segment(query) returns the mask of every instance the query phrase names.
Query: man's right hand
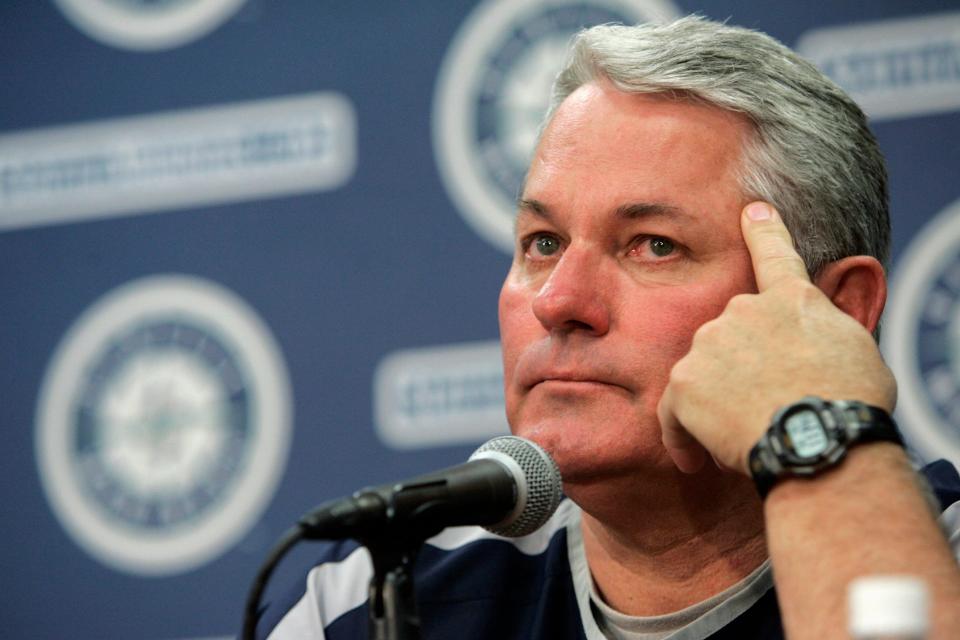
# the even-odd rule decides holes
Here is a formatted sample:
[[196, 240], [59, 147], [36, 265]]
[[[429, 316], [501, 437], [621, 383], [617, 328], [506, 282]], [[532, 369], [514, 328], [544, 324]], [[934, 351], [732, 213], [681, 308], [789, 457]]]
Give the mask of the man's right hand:
[[[689, 353], [675, 364], [658, 408], [664, 445], [677, 467], [686, 472], [698, 471], [709, 453], [722, 466], [747, 474], [748, 453], [764, 432], [777, 409], [809, 395], [838, 400], [857, 400], [892, 411], [896, 398], [896, 383], [868, 329], [842, 310], [809, 279], [802, 258], [795, 252], [789, 233], [775, 209], [764, 202], [749, 204], [741, 214], [741, 228], [752, 258], [758, 293], [733, 297], [722, 314], [696, 331]], [[883, 278], [882, 267], [875, 259], [857, 255], [829, 266], [847, 270], [865, 282]], [[830, 293], [851, 297], [855, 294], [836, 289]], [[878, 304], [865, 296], [861, 304]], [[885, 295], [885, 287], [879, 286], [877, 295]]]

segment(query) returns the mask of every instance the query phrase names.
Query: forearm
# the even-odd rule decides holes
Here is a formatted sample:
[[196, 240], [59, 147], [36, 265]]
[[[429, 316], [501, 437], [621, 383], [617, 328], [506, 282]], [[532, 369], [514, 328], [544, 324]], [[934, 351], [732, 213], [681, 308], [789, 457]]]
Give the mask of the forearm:
[[765, 502], [768, 542], [786, 634], [792, 640], [846, 638], [846, 587], [853, 578], [863, 575], [896, 573], [915, 575], [927, 581], [932, 597], [932, 638], [947, 640], [960, 637], [960, 570], [938, 526], [914, 472], [901, 448], [888, 444], [874, 444], [855, 447], [839, 468], [810, 480], [786, 480], [775, 487]]

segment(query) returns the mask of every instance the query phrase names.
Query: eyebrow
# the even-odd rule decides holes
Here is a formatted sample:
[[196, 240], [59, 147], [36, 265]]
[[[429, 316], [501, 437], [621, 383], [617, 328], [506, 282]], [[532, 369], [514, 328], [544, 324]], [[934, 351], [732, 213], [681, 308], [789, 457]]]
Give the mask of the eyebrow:
[[[614, 215], [619, 218], [629, 220], [656, 218], [671, 218], [683, 220], [691, 220], [696, 218], [685, 210], [674, 205], [660, 202], [640, 202], [620, 205], [614, 211]], [[525, 212], [547, 220], [552, 220], [553, 215], [549, 206], [535, 199], [528, 199], [522, 198], [518, 200], [518, 215]]]
[[518, 215], [525, 212], [533, 214], [538, 217], [548, 219], [552, 218], [549, 208], [544, 204], [538, 200], [532, 199], [519, 198], [517, 201]]

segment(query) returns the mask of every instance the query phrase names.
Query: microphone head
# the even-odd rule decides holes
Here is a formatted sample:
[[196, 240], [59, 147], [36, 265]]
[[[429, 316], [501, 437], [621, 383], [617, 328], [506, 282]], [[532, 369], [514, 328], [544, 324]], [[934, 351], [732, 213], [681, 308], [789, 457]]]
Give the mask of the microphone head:
[[484, 527], [493, 533], [508, 537], [520, 537], [536, 531], [553, 515], [563, 497], [561, 474], [556, 464], [546, 451], [529, 440], [514, 436], [502, 436], [490, 440], [481, 446], [471, 455], [470, 459], [490, 459], [498, 461], [506, 467], [514, 478], [517, 489], [517, 501], [514, 509], [503, 521]]

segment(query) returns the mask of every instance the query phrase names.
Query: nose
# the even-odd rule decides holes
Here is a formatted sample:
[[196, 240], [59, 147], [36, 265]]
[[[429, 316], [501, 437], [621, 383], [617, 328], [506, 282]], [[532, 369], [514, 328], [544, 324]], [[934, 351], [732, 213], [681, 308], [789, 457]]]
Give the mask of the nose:
[[533, 300], [532, 307], [534, 314], [542, 325], [551, 332], [556, 331], [567, 332], [582, 331], [592, 335], [603, 335], [609, 330], [611, 317], [606, 298], [610, 283], [604, 281], [602, 269], [602, 257], [592, 253], [588, 249], [569, 246], [559, 260]]

